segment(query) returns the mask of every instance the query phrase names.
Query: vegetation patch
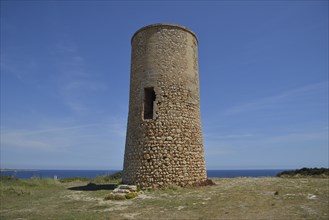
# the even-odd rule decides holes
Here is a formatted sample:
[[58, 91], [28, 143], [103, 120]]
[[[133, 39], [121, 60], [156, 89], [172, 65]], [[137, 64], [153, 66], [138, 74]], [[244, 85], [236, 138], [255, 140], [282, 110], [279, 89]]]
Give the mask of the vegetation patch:
[[[51, 179], [30, 179], [26, 180], [3, 177], [0, 181], [0, 219], [106, 219], [155, 219], [212, 219], [312, 219], [327, 220], [329, 215], [328, 205], [329, 197], [328, 179], [322, 178], [279, 178], [275, 177], [263, 178], [211, 178], [216, 185], [200, 187], [170, 187], [157, 190], [148, 190], [141, 194], [137, 192], [131, 193], [112, 193], [117, 185], [109, 183], [102, 184], [84, 183], [78, 180], [71, 182], [62, 182]], [[95, 178], [90, 181], [95, 182]]]
[[78, 181], [85, 182], [91, 181], [91, 178], [77, 177], [69, 177], [71, 178], [66, 178], [60, 179], [61, 184], [62, 183], [66, 183]]
[[114, 173], [114, 174], [102, 176], [98, 176], [94, 178], [77, 177], [73, 177], [60, 179], [60, 182], [63, 183], [78, 182], [76, 181], [85, 182], [103, 183], [109, 183], [107, 182], [115, 183], [119, 184], [121, 181], [122, 175], [122, 171], [121, 171]]
[[113, 180], [117, 180], [122, 179], [122, 177], [123, 171], [119, 171], [113, 174], [108, 176], [109, 179]]
[[123, 193], [112, 193], [110, 194], [103, 199], [105, 200], [124, 200], [126, 199], [126, 195]]
[[192, 186], [197, 186], [195, 187], [202, 186], [210, 186], [208, 185], [212, 186], [210, 185], [215, 185], [215, 182], [210, 179], [207, 179], [207, 180], [197, 183], [196, 183]]
[[138, 196], [138, 193], [136, 192], [129, 192], [131, 193], [127, 193], [125, 196], [126, 199], [132, 199]]
[[105, 200], [114, 200], [115, 196], [114, 198], [114, 194], [110, 193], [112, 194], [107, 195], [104, 199]]
[[10, 181], [17, 181], [18, 180], [17, 177], [11, 176], [0, 176], [0, 180], [1, 182]]
[[329, 178], [329, 169], [327, 168], [301, 168], [303, 169], [290, 170], [284, 171], [277, 174], [277, 177], [286, 177], [284, 178], [293, 177], [306, 177]]

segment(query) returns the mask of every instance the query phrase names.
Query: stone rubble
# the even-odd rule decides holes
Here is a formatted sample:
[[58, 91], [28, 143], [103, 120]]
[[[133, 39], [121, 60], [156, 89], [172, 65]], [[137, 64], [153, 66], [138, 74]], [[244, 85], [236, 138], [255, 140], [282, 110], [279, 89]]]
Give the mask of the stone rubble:
[[106, 198], [105, 196], [105, 200], [122, 200], [134, 198], [138, 196], [138, 195], [144, 193], [141, 191], [137, 192], [137, 186], [135, 185], [118, 185]]

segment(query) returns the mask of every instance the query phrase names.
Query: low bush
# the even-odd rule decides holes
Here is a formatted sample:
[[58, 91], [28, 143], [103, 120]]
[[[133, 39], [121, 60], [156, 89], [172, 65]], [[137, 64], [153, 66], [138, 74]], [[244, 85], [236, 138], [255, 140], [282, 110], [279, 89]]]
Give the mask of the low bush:
[[114, 194], [112, 193], [110, 194], [103, 199], [106, 200], [124, 200], [126, 199], [126, 195], [124, 194]]
[[19, 179], [17, 177], [13, 176], [0, 176], [0, 181], [16, 181]]
[[121, 183], [122, 173], [122, 171], [120, 171], [113, 174], [104, 176], [98, 176], [93, 180], [98, 183], [110, 182], [114, 182], [118, 184]]
[[125, 196], [126, 199], [132, 199], [138, 196], [138, 193], [136, 192], [129, 192], [131, 193], [127, 193]]
[[118, 180], [122, 178], [123, 171], [119, 171], [115, 173], [108, 176], [109, 178], [114, 180]]
[[77, 177], [69, 177], [71, 178], [66, 178], [60, 179], [61, 184], [62, 183], [65, 183], [77, 181], [86, 182], [91, 181], [91, 178]]
[[329, 169], [327, 168], [301, 168], [303, 169], [290, 170], [284, 171], [277, 174], [277, 177], [303, 177], [307, 176], [314, 177], [329, 177]]

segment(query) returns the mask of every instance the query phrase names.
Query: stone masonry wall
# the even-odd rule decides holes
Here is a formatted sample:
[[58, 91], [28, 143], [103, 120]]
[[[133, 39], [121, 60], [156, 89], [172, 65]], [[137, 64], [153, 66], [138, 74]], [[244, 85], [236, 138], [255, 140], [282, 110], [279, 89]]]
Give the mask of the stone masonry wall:
[[[123, 183], [134, 184], [144, 187], [149, 186], [158, 187], [175, 184], [182, 186], [196, 184], [207, 181], [200, 114], [200, 107], [197, 46], [198, 42], [194, 33], [182, 26], [165, 24], [157, 24], [144, 27], [136, 32], [132, 39], [131, 73], [130, 84], [129, 112], [124, 161]], [[155, 97], [152, 119], [144, 119], [144, 88], [154, 87]]]

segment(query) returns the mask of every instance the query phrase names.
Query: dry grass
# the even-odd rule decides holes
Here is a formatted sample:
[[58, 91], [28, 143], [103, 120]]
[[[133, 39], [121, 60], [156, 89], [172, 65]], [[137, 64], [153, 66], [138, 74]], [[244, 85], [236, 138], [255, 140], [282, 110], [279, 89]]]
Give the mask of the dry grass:
[[30, 181], [2, 181], [0, 186], [1, 192], [1, 200], [0, 219], [131, 219], [281, 219], [329, 219], [329, 179], [306, 178], [296, 179], [274, 178], [240, 178], [226, 179], [213, 179], [217, 185], [197, 188], [170, 188], [162, 190], [150, 190], [134, 199], [121, 201], [103, 200], [112, 191], [100, 186], [95, 190], [81, 187], [85, 190], [69, 190], [69, 188], [80, 186], [86, 186], [88, 182], [78, 182], [62, 183], [48, 180], [40, 183]]

